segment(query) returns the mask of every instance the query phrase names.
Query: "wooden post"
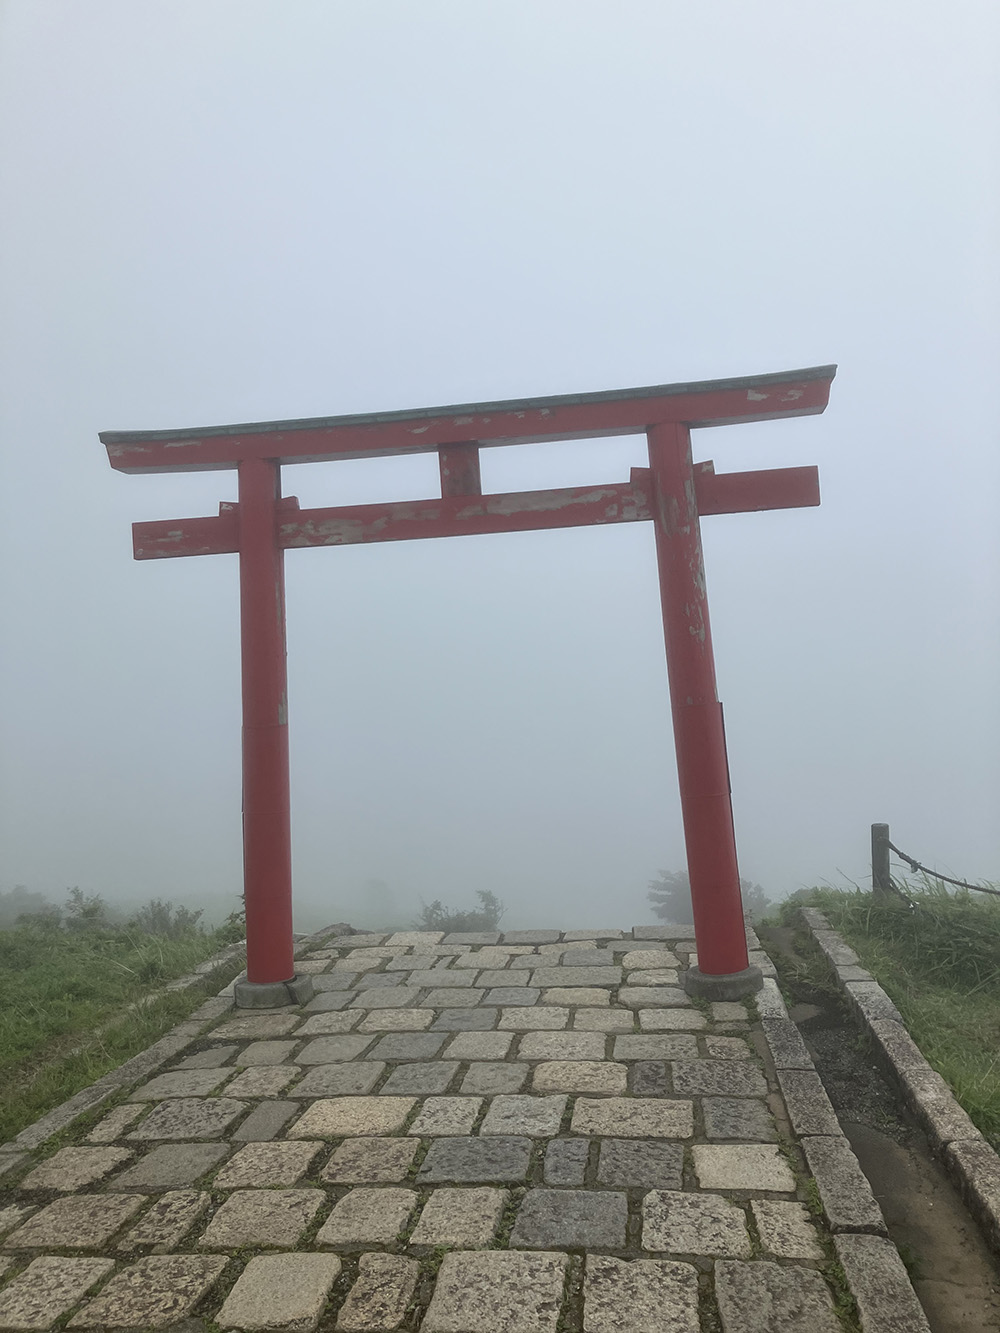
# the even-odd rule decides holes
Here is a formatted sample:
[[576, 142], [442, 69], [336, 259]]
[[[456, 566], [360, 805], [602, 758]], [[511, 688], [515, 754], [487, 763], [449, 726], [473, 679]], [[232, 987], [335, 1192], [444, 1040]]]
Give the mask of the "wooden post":
[[882, 823], [876, 823], [871, 825], [872, 870], [872, 889], [874, 894], [890, 894], [893, 889], [890, 872], [889, 825]]

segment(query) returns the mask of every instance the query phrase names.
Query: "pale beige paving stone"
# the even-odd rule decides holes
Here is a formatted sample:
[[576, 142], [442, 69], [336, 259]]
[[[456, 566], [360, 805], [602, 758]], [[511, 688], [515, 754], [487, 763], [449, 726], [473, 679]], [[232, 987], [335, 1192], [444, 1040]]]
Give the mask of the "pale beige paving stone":
[[560, 965], [535, 968], [531, 973], [531, 985], [546, 989], [552, 987], [599, 987], [612, 988], [620, 986], [622, 979], [622, 968], [613, 965], [571, 966], [561, 963]]
[[694, 1132], [693, 1105], [690, 1100], [670, 1100], [663, 1098], [629, 1098], [613, 1097], [594, 1100], [580, 1096], [575, 1103], [570, 1130], [575, 1134], [607, 1136], [623, 1138], [653, 1138], [682, 1139], [692, 1137]]
[[317, 1325], [322, 1314], [331, 1288], [340, 1274], [342, 1263], [336, 1255], [300, 1253], [252, 1257], [226, 1299], [214, 1322], [225, 1329], [264, 1330], [279, 1329], [286, 1333], [310, 1333]]
[[127, 1234], [119, 1246], [120, 1250], [128, 1251], [140, 1246], [152, 1246], [161, 1251], [171, 1249], [179, 1244], [209, 1207], [211, 1203], [211, 1196], [208, 1192], [192, 1190], [177, 1190], [168, 1192], [157, 1198], [135, 1226]]
[[810, 1221], [807, 1207], [800, 1203], [757, 1199], [751, 1201], [751, 1207], [763, 1250], [777, 1258], [822, 1261], [823, 1253], [817, 1239], [817, 1232]]
[[694, 1059], [698, 1057], [697, 1038], [691, 1033], [667, 1033], [663, 1034], [638, 1034], [616, 1037], [613, 1044], [613, 1058], [618, 1061], [629, 1060], [659, 1060]]
[[553, 987], [544, 991], [541, 997], [541, 1005], [570, 1006], [591, 1006], [606, 1007], [610, 1005], [610, 991], [599, 987], [570, 987]]
[[618, 995], [619, 1004], [638, 1009], [662, 1007], [692, 1008], [690, 999], [682, 989], [669, 986], [636, 986], [624, 985], [619, 988]]
[[296, 1012], [281, 1011], [276, 1013], [246, 1014], [229, 1020], [213, 1030], [209, 1035], [213, 1039], [260, 1039], [286, 1036], [295, 1030], [301, 1022], [301, 1016]]
[[220, 1256], [165, 1255], [140, 1259], [110, 1279], [97, 1297], [89, 1301], [69, 1323], [70, 1328], [123, 1327], [137, 1329], [152, 1329], [170, 1326], [185, 1318], [220, 1277], [227, 1261]]
[[336, 1328], [347, 1333], [388, 1333], [399, 1328], [405, 1318], [419, 1275], [419, 1264], [415, 1261], [401, 1256], [367, 1252], [359, 1258], [359, 1274], [338, 1314]]
[[694, 1145], [692, 1149], [695, 1172], [700, 1188], [711, 1190], [738, 1190], [795, 1193], [795, 1178], [776, 1145], [764, 1144], [714, 1145]]
[[248, 1103], [235, 1099], [220, 1097], [207, 1099], [179, 1098], [159, 1103], [126, 1137], [134, 1141], [213, 1139], [221, 1138], [248, 1109]]
[[11, 1330], [46, 1330], [70, 1310], [104, 1277], [114, 1268], [114, 1260], [99, 1258], [72, 1258], [43, 1256], [35, 1259], [24, 1271], [0, 1291], [0, 1328]]
[[130, 1160], [134, 1155], [132, 1150], [107, 1147], [62, 1148], [51, 1157], [32, 1170], [21, 1182], [21, 1189], [28, 1190], [40, 1189], [71, 1192], [97, 1182]]
[[413, 1097], [346, 1096], [319, 1100], [311, 1104], [287, 1132], [288, 1138], [335, 1138], [391, 1134], [399, 1131], [416, 1104], [417, 1099]]
[[128, 1101], [156, 1101], [168, 1098], [192, 1098], [205, 1097], [219, 1089], [235, 1072], [233, 1068], [177, 1070], [159, 1075], [129, 1094]]
[[496, 1031], [457, 1033], [442, 1052], [442, 1058], [463, 1061], [502, 1061], [508, 1054], [514, 1039], [514, 1034]]
[[702, 1031], [707, 1027], [708, 1021], [702, 1012], [694, 1008], [675, 1008], [645, 1009], [639, 1008], [638, 1015], [640, 1031], [645, 1032], [678, 1031]]
[[312, 1099], [352, 1095], [362, 1095], [370, 1093], [388, 1068], [384, 1062], [370, 1061], [364, 1064], [356, 1062], [343, 1062], [336, 1064], [311, 1066], [304, 1076], [288, 1093], [290, 1097]]
[[677, 987], [679, 979], [678, 970], [667, 968], [638, 970], [629, 973], [628, 982], [631, 987], [657, 987], [662, 986]]
[[423, 1005], [439, 1009], [474, 1008], [480, 1004], [485, 992], [481, 987], [451, 988], [431, 989], [424, 993], [421, 1001]]
[[584, 1333], [699, 1333], [698, 1296], [698, 1270], [690, 1264], [661, 1260], [642, 1259], [626, 1261], [603, 1255], [588, 1254], [585, 1261], [583, 1323]]
[[440, 1096], [425, 1098], [420, 1112], [410, 1127], [410, 1134], [422, 1137], [449, 1137], [469, 1134], [483, 1104], [483, 1097], [457, 1096]]
[[372, 1045], [374, 1038], [371, 1034], [351, 1034], [311, 1038], [296, 1056], [296, 1063], [303, 1065], [314, 1065], [348, 1061], [358, 1058]]
[[418, 1196], [414, 1190], [390, 1186], [373, 1188], [359, 1186], [352, 1189], [339, 1200], [327, 1220], [320, 1229], [316, 1238], [318, 1244], [337, 1245], [391, 1243], [404, 1228], [417, 1204]]
[[352, 1009], [364, 1009], [371, 1010], [410, 1007], [422, 993], [419, 987], [400, 985], [361, 991], [351, 1000], [348, 1007]]
[[446, 933], [442, 931], [404, 931], [394, 933], [386, 942], [386, 946], [391, 949], [401, 946], [417, 948], [422, 945], [438, 945]]
[[44, 1207], [7, 1238], [5, 1244], [11, 1248], [82, 1249], [98, 1249], [105, 1245], [111, 1238], [146, 1202], [144, 1196], [128, 1194], [71, 1195]]
[[377, 967], [384, 960], [393, 957], [397, 951], [390, 948], [380, 947], [361, 947], [349, 950], [337, 961], [347, 964], [353, 964], [370, 963]]
[[434, 1009], [430, 1008], [409, 1009], [403, 1008], [389, 1008], [370, 1012], [361, 1019], [357, 1029], [359, 1033], [378, 1033], [398, 1031], [419, 1031], [426, 1030], [434, 1020]]
[[[812, 1269], [796, 1265], [783, 1266], [764, 1260], [753, 1261], [721, 1260], [715, 1264], [715, 1292], [724, 1333], [842, 1333], [842, 1326], [834, 1311], [830, 1292], [820, 1274]], [[867, 1333], [890, 1333], [890, 1328], [870, 1329]]]
[[559, 1030], [568, 1027], [569, 1011], [566, 1007], [536, 1005], [532, 1007], [502, 1009], [498, 1026], [500, 1030], [509, 1031]]
[[663, 1251], [709, 1257], [750, 1258], [752, 1247], [744, 1213], [738, 1204], [717, 1195], [654, 1189], [645, 1195], [642, 1202], [642, 1248], [648, 1251]]
[[622, 959], [622, 966], [627, 971], [669, 968], [679, 968], [678, 958], [666, 948], [660, 949], [644, 948], [627, 952]]
[[627, 1081], [627, 1071], [624, 1065], [605, 1061], [561, 1060], [544, 1062], [535, 1066], [531, 1087], [536, 1093], [601, 1094], [616, 1096], [625, 1092]]
[[297, 1036], [329, 1035], [349, 1033], [361, 1020], [361, 1012], [348, 1010], [314, 1014], [305, 1020], [297, 1032]]
[[140, 1117], [145, 1114], [148, 1108], [141, 1104], [130, 1103], [113, 1108], [91, 1131], [86, 1137], [86, 1143], [105, 1144], [115, 1141]]
[[306, 958], [297, 960], [295, 964], [296, 972], [310, 974], [326, 972], [330, 965], [329, 959]]
[[290, 1059], [292, 1052], [298, 1044], [298, 1040], [268, 1040], [249, 1043], [235, 1059], [236, 1066], [268, 1066], [279, 1065]]
[[584, 1007], [576, 1010], [573, 1016], [573, 1028], [578, 1031], [617, 1032], [631, 1033], [634, 1028], [634, 1014], [632, 1010], [615, 1008], [605, 1009]]
[[389, 972], [402, 971], [431, 970], [438, 960], [433, 954], [422, 952], [418, 954], [407, 953], [395, 955], [386, 962], [385, 970]]
[[411, 1245], [448, 1246], [458, 1248], [478, 1248], [488, 1245], [493, 1239], [504, 1209], [510, 1197], [509, 1191], [492, 1187], [462, 1188], [442, 1187], [434, 1190], [422, 1211], [419, 1222], [410, 1239]]
[[513, 1094], [521, 1092], [532, 1070], [532, 1065], [512, 1061], [500, 1062], [477, 1061], [469, 1064], [467, 1072], [460, 1086], [460, 1091], [463, 1095], [480, 1096], [493, 1096], [501, 1094]]
[[569, 1255], [547, 1252], [527, 1253], [488, 1250], [446, 1254], [440, 1268], [430, 1305], [421, 1327], [421, 1333], [556, 1333], [562, 1307], [565, 1276], [569, 1260]]
[[456, 959], [455, 966], [459, 968], [466, 968], [498, 970], [505, 968], [512, 955], [510, 951], [499, 947], [491, 947], [487, 946], [477, 951], [463, 954]]
[[601, 1061], [605, 1058], [606, 1038], [602, 1032], [562, 1031], [557, 1032], [535, 1031], [527, 1033], [520, 1038], [516, 1056], [521, 1060], [576, 1061]]
[[711, 1059], [751, 1059], [755, 1053], [744, 1038], [737, 1036], [728, 1036], [708, 1035], [704, 1038], [706, 1054]]
[[262, 1188], [295, 1185], [307, 1172], [327, 1145], [319, 1142], [278, 1140], [274, 1141], [249, 1144], [239, 1150], [216, 1175], [213, 1184], [214, 1189]]
[[566, 1095], [544, 1096], [516, 1095], [501, 1095], [493, 1098], [479, 1131], [481, 1136], [498, 1135], [518, 1135], [546, 1138], [557, 1135], [568, 1100]]
[[37, 1211], [37, 1205], [16, 1203], [0, 1208], [0, 1237], [10, 1231], [23, 1222], [30, 1216]]
[[320, 1179], [337, 1184], [360, 1184], [393, 1183], [406, 1179], [421, 1141], [416, 1137], [397, 1138], [369, 1138], [347, 1139], [338, 1147], [320, 1173]]
[[744, 1022], [748, 1020], [748, 1013], [744, 1004], [737, 1002], [711, 1002], [709, 1006], [712, 1018], [717, 1021], [734, 1022]]
[[299, 1077], [301, 1071], [295, 1066], [259, 1066], [246, 1069], [237, 1076], [227, 1088], [227, 1092], [236, 1097], [247, 1098], [276, 1097], [285, 1090], [292, 1081]]
[[235, 1191], [222, 1205], [210, 1221], [199, 1242], [200, 1247], [207, 1249], [230, 1250], [246, 1247], [290, 1248], [294, 1247], [324, 1201], [324, 1193], [320, 1188], [306, 1189], [253, 1189]]

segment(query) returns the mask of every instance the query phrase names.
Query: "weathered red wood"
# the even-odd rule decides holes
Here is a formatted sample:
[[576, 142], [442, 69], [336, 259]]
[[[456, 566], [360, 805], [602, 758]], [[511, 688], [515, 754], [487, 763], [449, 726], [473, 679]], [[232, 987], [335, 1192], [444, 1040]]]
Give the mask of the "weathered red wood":
[[443, 447], [438, 450], [442, 497], [482, 495], [481, 471], [478, 446], [473, 443]]
[[220, 505], [219, 517], [205, 517], [176, 520], [139, 522], [132, 525], [134, 559], [141, 560], [186, 556], [236, 553], [239, 549], [239, 534], [237, 505]]
[[101, 433], [112, 467], [124, 472], [232, 469], [244, 458], [265, 458], [287, 463], [435, 451], [442, 445], [474, 443], [489, 446], [645, 432], [654, 423], [679, 422], [695, 428], [818, 413], [826, 407], [835, 367], [819, 367], [773, 375], [528, 400], [463, 405], [392, 413], [167, 431]]
[[700, 515], [758, 511], [784, 508], [818, 506], [820, 502], [818, 467], [803, 467], [716, 474], [696, 469], [694, 475], [698, 511]]
[[[721, 704], [717, 697], [694, 469], [692, 464], [689, 431], [681, 424], [655, 426], [648, 434], [650, 465], [654, 480], [655, 537], [676, 754], [699, 966], [702, 973], [719, 976], [743, 972], [748, 963]], [[712, 476], [701, 471], [701, 484]]]

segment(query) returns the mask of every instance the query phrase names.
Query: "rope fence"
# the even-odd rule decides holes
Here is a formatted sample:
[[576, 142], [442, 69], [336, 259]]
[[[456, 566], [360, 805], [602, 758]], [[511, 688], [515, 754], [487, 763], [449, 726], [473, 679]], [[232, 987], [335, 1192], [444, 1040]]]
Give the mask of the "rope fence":
[[891, 877], [890, 869], [890, 852], [895, 853], [898, 858], [907, 864], [912, 872], [925, 874], [943, 882], [965, 889], [1000, 897], [1000, 890], [949, 877], [927, 867], [913, 857], [896, 847], [889, 838], [889, 826], [885, 824], [873, 824], [871, 828], [872, 846], [872, 884], [874, 893], [895, 893], [914, 906]]

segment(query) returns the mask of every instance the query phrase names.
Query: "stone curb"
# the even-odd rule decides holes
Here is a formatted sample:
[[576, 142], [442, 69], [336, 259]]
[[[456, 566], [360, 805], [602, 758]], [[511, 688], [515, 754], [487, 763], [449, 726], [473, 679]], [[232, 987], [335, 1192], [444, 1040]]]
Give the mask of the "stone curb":
[[901, 1015], [880, 985], [861, 967], [857, 956], [816, 908], [801, 908], [798, 917], [824, 956], [834, 979], [838, 982], [859, 1027], [868, 1034], [878, 1054], [958, 1188], [992, 1249], [1000, 1254], [1000, 1158], [958, 1103], [944, 1079], [933, 1070], [906, 1029]]

